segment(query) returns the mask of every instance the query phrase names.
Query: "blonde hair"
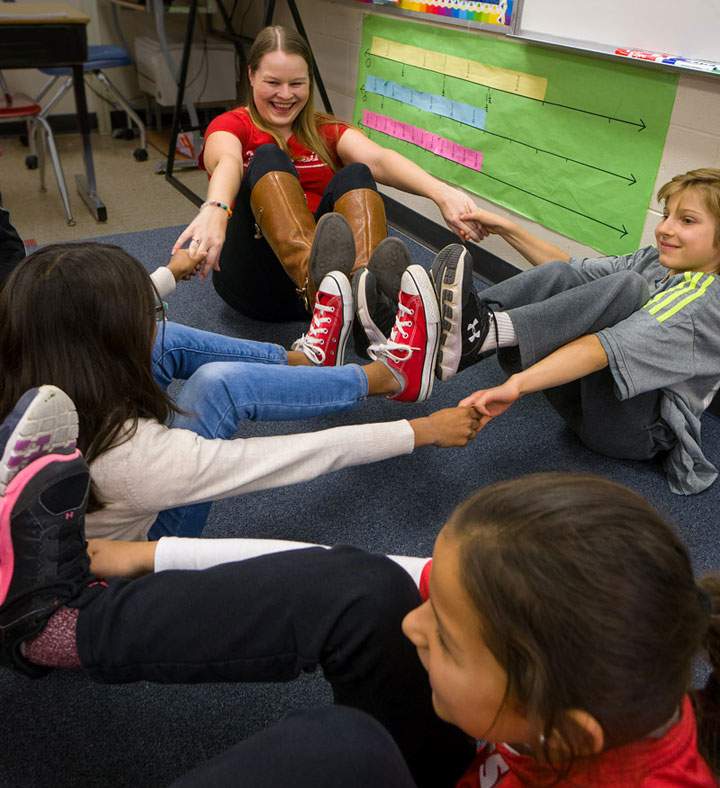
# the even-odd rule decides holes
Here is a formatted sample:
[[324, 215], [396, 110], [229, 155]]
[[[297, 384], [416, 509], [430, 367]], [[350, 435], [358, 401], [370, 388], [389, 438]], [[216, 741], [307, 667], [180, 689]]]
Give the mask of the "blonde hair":
[[705, 206], [715, 219], [716, 224], [715, 231], [715, 246], [720, 247], [720, 169], [714, 168], [699, 168], [674, 177], [660, 188], [657, 194], [658, 201], [666, 204], [670, 197], [683, 192], [688, 189], [697, 189], [702, 195]]
[[[323, 137], [318, 130], [320, 126], [337, 122], [332, 115], [316, 112], [313, 107], [314, 89], [312, 54], [306, 40], [293, 30], [280, 26], [269, 26], [260, 31], [255, 39], [248, 56], [248, 67], [251, 72], [256, 72], [263, 57], [270, 52], [279, 51], [289, 55], [297, 55], [303, 58], [308, 67], [309, 85], [309, 93], [307, 102], [292, 125], [292, 131], [298, 142], [316, 153], [331, 169], [336, 170], [337, 166]], [[269, 126], [262, 119], [255, 104], [252, 90], [249, 90], [248, 109], [253, 123], [262, 131], [272, 136], [278, 146], [289, 154], [287, 143]]]

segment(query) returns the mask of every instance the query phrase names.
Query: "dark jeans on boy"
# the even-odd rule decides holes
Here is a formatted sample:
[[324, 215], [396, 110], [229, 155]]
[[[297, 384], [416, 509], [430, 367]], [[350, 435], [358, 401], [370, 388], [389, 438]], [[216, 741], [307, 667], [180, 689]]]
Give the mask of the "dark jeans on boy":
[[[570, 341], [618, 323], [642, 307], [650, 297], [646, 280], [634, 271], [623, 271], [589, 281], [566, 262], [542, 264], [482, 291], [479, 298], [485, 303], [494, 302], [493, 309], [507, 312], [515, 329], [519, 346], [499, 350], [497, 359], [509, 375], [535, 364]], [[651, 391], [623, 401], [617, 399], [612, 373], [606, 368], [575, 381], [545, 391], [544, 395], [586, 446], [606, 456], [629, 459], [649, 459], [674, 445], [675, 437], [660, 417], [660, 391]]]
[[[441, 721], [433, 711], [428, 680], [413, 646], [400, 631], [403, 617], [420, 602], [417, 590], [408, 573], [388, 559], [346, 546], [328, 550], [316, 548], [270, 555], [200, 571], [166, 571], [130, 581], [113, 581], [108, 588], [89, 588], [81, 598], [77, 632], [80, 661], [93, 679], [111, 684], [145, 680], [164, 683], [287, 681], [321, 667], [332, 688], [335, 702], [364, 711], [380, 722], [396, 741], [418, 786], [451, 786], [473, 757], [473, 746], [459, 730]], [[252, 779], [240, 780], [242, 784], [255, 785]]]
[[[228, 305], [254, 319], [275, 322], [294, 320], [307, 320], [308, 314], [296, 291], [296, 287], [275, 256], [265, 238], [256, 236], [255, 220], [250, 205], [251, 190], [266, 173], [280, 171], [298, 177], [297, 171], [286, 153], [274, 145], [268, 144], [258, 147], [243, 177], [232, 216], [228, 223], [225, 242], [220, 257], [220, 271], [213, 271], [213, 283], [217, 292]], [[337, 171], [331, 180], [314, 215], [316, 220], [326, 213], [331, 212], [337, 200], [349, 191], [364, 188], [376, 189], [376, 185], [366, 164], [354, 163]]]

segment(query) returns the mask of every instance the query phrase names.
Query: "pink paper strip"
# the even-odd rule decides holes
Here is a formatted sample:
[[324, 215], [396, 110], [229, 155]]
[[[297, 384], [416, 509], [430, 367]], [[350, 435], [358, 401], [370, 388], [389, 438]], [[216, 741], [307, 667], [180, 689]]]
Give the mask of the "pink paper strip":
[[363, 110], [362, 122], [365, 127], [376, 130], [430, 151], [434, 154], [462, 165], [468, 168], [478, 171], [482, 170], [483, 156], [482, 152], [463, 146], [453, 141], [420, 128], [368, 110]]

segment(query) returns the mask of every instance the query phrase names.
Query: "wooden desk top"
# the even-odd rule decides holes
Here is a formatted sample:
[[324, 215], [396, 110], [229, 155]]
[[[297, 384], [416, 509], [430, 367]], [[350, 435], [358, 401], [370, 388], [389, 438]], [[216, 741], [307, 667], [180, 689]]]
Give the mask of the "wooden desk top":
[[91, 19], [78, 8], [67, 3], [10, 3], [0, 2], [0, 25], [18, 25], [22, 24], [35, 25], [78, 24], [87, 25]]

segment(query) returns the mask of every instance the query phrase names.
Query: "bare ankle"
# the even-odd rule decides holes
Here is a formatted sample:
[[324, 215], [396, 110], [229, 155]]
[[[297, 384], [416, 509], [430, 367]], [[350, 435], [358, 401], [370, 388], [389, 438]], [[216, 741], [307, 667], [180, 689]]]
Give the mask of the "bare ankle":
[[313, 366], [313, 364], [303, 352], [299, 351], [291, 351], [293, 350], [287, 352], [287, 362], [289, 366]]
[[368, 380], [368, 396], [391, 395], [399, 392], [401, 387], [394, 375], [384, 364], [378, 361], [374, 361], [362, 368], [365, 373]]

